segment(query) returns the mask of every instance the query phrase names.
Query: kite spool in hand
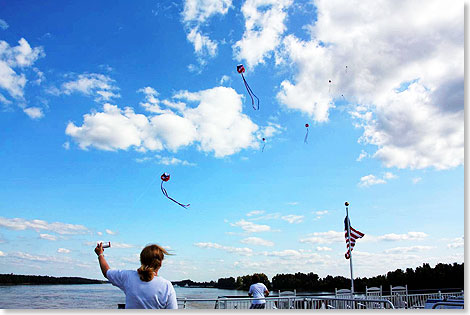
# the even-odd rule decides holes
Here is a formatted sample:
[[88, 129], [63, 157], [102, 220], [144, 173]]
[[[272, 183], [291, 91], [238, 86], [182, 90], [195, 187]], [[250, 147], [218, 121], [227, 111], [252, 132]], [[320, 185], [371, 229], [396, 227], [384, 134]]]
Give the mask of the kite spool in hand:
[[[237, 64], [237, 71], [240, 75], [241, 74], [243, 80], [248, 93], [250, 95], [252, 102], [252, 106], [254, 110], [259, 110], [259, 100], [257, 96], [255, 95], [246, 81], [243, 74], [245, 71], [243, 64], [239, 64], [238, 66]], [[255, 104], [253, 96], [257, 99], [257, 105], [255, 108]]]
[[161, 188], [162, 192], [166, 197], [184, 208], [186, 208], [190, 206], [190, 204], [185, 205], [179, 202], [168, 196], [166, 189], [163, 187], [163, 183], [166, 182], [168, 182], [170, 179], [170, 174], [166, 173], [163, 173], [161, 176], [161, 180], [162, 180], [161, 184]]

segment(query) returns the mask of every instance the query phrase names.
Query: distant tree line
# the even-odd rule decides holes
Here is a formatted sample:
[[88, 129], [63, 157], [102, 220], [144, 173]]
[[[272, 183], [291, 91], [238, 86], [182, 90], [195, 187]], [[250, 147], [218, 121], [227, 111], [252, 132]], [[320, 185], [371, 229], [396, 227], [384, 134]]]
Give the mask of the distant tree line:
[[[409, 290], [426, 289], [457, 288], [464, 289], [464, 264], [445, 264], [439, 263], [433, 269], [427, 262], [416, 268], [407, 268], [404, 272], [401, 268], [386, 274], [368, 278], [354, 278], [355, 291], [360, 292], [364, 292], [366, 287], [378, 287], [382, 286], [383, 291], [388, 291], [391, 286], [402, 286], [407, 285]], [[298, 272], [294, 274], [277, 274], [271, 280], [263, 273], [257, 273], [261, 280], [270, 290], [280, 290], [318, 292], [334, 292], [335, 288], [340, 289], [350, 288], [351, 284], [350, 279], [342, 276], [328, 276], [321, 278], [316, 274], [312, 272], [306, 274]], [[225, 278], [221, 278], [216, 282], [213, 281], [200, 283], [189, 280], [184, 280], [182, 285], [197, 286], [212, 287], [222, 289], [229, 289], [248, 290], [250, 285], [253, 283], [252, 278], [255, 274], [242, 276]]]
[[0, 285], [10, 285], [33, 284], [96, 284], [107, 283], [107, 281], [103, 281], [99, 280], [89, 279], [78, 277], [57, 277], [47, 276], [27, 275], [5, 274], [0, 274]]

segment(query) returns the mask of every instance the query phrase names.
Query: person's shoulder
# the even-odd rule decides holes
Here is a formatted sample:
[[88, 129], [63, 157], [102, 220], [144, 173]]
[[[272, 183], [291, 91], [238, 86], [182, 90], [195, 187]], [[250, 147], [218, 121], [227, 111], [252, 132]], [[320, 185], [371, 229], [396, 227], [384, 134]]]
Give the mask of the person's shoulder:
[[171, 281], [168, 280], [160, 276], [158, 276], [153, 279], [156, 279], [158, 281], [159, 281], [168, 285], [169, 285], [173, 286], [172, 285]]

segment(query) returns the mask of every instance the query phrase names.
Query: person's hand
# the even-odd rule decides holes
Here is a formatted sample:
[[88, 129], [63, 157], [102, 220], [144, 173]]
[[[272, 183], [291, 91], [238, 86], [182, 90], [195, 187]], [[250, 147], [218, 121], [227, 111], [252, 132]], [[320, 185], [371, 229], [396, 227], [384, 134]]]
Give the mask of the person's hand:
[[99, 242], [94, 250], [95, 252], [98, 256], [102, 254], [103, 254], [104, 250], [102, 246], [102, 242], [101, 242], [100, 243]]

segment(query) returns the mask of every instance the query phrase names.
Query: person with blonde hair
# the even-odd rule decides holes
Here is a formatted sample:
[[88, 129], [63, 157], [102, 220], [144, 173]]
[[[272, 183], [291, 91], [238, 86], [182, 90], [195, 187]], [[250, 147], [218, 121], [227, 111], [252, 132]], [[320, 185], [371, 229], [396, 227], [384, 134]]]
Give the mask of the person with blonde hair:
[[171, 282], [158, 275], [164, 256], [169, 254], [166, 250], [158, 245], [154, 244], [146, 246], [140, 253], [140, 258], [141, 266], [137, 271], [133, 270], [121, 270], [111, 269], [104, 257], [102, 243], [98, 243], [94, 251], [98, 256], [100, 267], [104, 277], [110, 281], [112, 285], [116, 286], [122, 290], [126, 296], [125, 309], [178, 309], [175, 290]]

